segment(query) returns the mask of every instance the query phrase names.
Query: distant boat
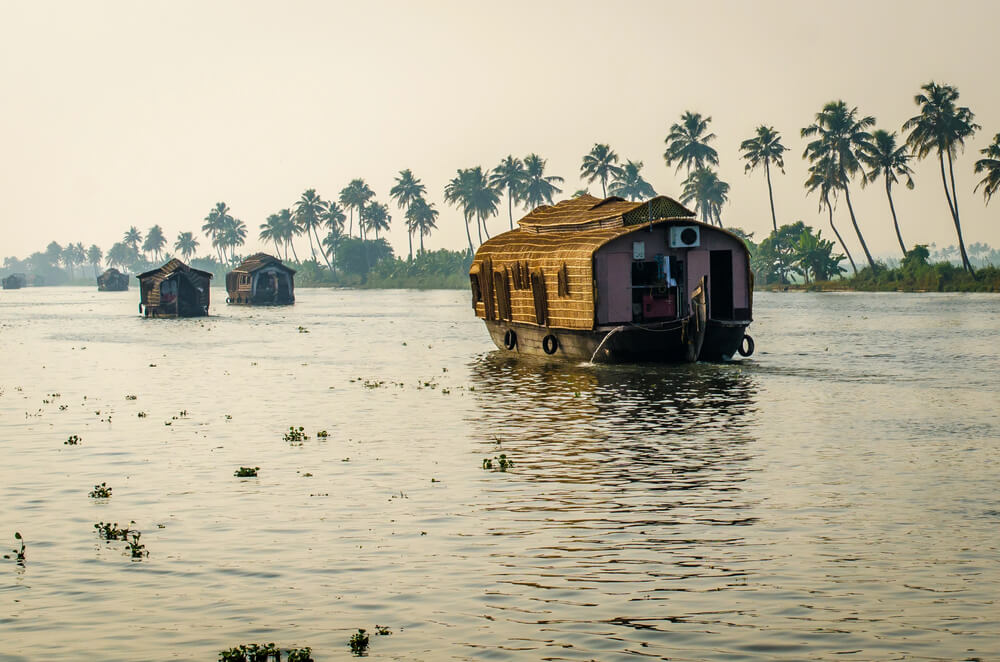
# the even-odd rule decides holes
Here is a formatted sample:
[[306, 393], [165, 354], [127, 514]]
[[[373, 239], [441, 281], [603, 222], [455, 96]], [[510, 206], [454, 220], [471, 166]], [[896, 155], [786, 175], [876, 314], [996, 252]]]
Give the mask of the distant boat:
[[585, 195], [550, 206], [540, 206], [519, 221], [519, 228], [494, 237], [481, 245], [470, 268], [473, 309], [486, 325], [497, 347], [507, 352], [583, 361], [632, 362], [692, 362], [698, 360], [727, 360], [738, 353], [747, 356], [753, 352], [753, 340], [744, 333], [752, 320], [752, 276], [746, 244], [731, 232], [694, 220], [694, 213], [669, 197], [661, 196], [639, 203], [612, 197], [602, 199]]
[[135, 276], [140, 282], [140, 299], [139, 310], [147, 317], [192, 317], [208, 315], [210, 299], [210, 281], [212, 273], [192, 268], [175, 258], [158, 268]]
[[6, 290], [9, 289], [19, 289], [25, 287], [27, 284], [27, 277], [22, 273], [14, 273], [2, 279], [2, 288]]
[[127, 291], [129, 287], [129, 275], [121, 272], [114, 268], [109, 268], [97, 277], [98, 291]]
[[295, 303], [294, 288], [294, 275], [296, 271], [285, 265], [280, 259], [265, 253], [258, 253], [247, 258], [235, 269], [226, 275], [227, 303], [253, 305], [288, 305]]

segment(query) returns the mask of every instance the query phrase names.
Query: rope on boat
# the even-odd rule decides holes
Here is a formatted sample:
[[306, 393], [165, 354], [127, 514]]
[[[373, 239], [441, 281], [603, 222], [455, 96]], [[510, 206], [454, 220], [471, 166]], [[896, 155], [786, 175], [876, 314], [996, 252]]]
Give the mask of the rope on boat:
[[623, 326], [618, 326], [613, 329], [604, 337], [595, 350], [591, 358], [590, 362], [594, 363], [596, 357], [605, 344], [609, 338], [619, 331], [623, 330], [627, 327]]

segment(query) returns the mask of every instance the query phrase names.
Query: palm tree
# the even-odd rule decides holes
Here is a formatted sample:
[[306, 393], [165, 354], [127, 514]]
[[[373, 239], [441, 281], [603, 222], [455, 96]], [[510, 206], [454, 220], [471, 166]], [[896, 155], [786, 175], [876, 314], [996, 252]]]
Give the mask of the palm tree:
[[709, 224], [716, 224], [722, 227], [721, 216], [722, 205], [728, 200], [729, 185], [719, 179], [717, 173], [706, 167], [699, 167], [691, 172], [683, 184], [681, 202], [686, 204], [691, 201], [696, 202], [696, 211], [700, 214], [702, 222]]
[[74, 279], [74, 267], [77, 262], [73, 244], [70, 243], [60, 251], [59, 259], [68, 270], [70, 275], [70, 279]]
[[350, 216], [348, 236], [351, 236], [353, 229], [353, 221], [354, 209], [357, 209], [359, 214], [359, 228], [360, 226], [360, 216], [361, 210], [370, 199], [374, 197], [374, 193], [362, 179], [358, 178], [351, 181], [340, 193], [339, 200], [342, 205], [350, 210]]
[[524, 162], [526, 173], [526, 180], [523, 187], [521, 198], [530, 209], [545, 204], [549, 205], [553, 204], [553, 195], [563, 192], [561, 188], [557, 187], [555, 183], [564, 183], [564, 178], [557, 176], [546, 176], [544, 172], [547, 160], [533, 153], [525, 157]]
[[285, 244], [285, 254], [287, 260], [287, 251], [290, 246], [294, 259], [298, 264], [299, 260], [294, 245], [294, 237], [300, 233], [300, 228], [296, 223], [290, 209], [286, 208], [279, 211], [277, 215], [277, 237]]
[[[395, 185], [390, 190], [390, 198], [396, 201], [398, 207], [406, 213], [414, 201], [423, 197], [426, 191], [426, 187], [417, 179], [413, 175], [409, 168], [401, 171], [395, 181]], [[408, 233], [409, 255], [412, 261], [412, 231], [407, 223]]]
[[[480, 244], [482, 244], [482, 237], [486, 218], [496, 214], [498, 210], [499, 194], [495, 189], [491, 187], [487, 175], [479, 165], [473, 168], [461, 169], [457, 171], [458, 175], [449, 182], [445, 189], [445, 197], [446, 201], [462, 206], [466, 222], [467, 236], [471, 253], [473, 248], [468, 228], [469, 221], [475, 216], [477, 223], [477, 230]], [[486, 230], [487, 238], [490, 236]]]
[[332, 201], [327, 202], [326, 207], [321, 219], [329, 231], [338, 233], [342, 233], [344, 223], [346, 216], [340, 205], [336, 201]]
[[521, 191], [527, 179], [527, 173], [521, 160], [508, 154], [492, 171], [489, 180], [490, 185], [498, 191], [506, 191], [508, 200], [509, 218], [509, 227], [513, 231], [512, 210], [513, 201], [520, 201]]
[[850, 176], [861, 170], [858, 153], [868, 151], [870, 147], [871, 134], [866, 130], [875, 124], [875, 118], [871, 116], [857, 118], [857, 108], [849, 108], [842, 100], [828, 102], [816, 116], [815, 123], [801, 130], [801, 137], [817, 136], [805, 149], [803, 156], [814, 162], [827, 157], [831, 159], [829, 166], [835, 169], [835, 181], [844, 193], [853, 225], [871, 269], [875, 272], [877, 268], [858, 225], [851, 200], [849, 188]]
[[153, 253], [159, 262], [162, 249], [167, 242], [160, 225], [154, 225], [148, 230], [143, 246], [143, 253]]
[[[305, 191], [294, 205], [296, 222], [309, 239], [310, 247], [313, 260], [316, 261], [316, 253], [313, 243], [313, 235], [316, 239], [316, 244], [320, 245], [320, 239], [316, 229], [322, 222], [321, 216], [325, 213], [326, 204], [319, 196], [314, 189], [310, 188]], [[326, 258], [326, 254], [320, 250], [328, 266], [332, 271], [332, 266]]]
[[635, 162], [628, 160], [616, 176], [609, 189], [612, 195], [633, 200], [649, 199], [656, 196], [656, 192], [650, 184], [640, 176], [640, 171], [643, 166], [642, 162]]
[[198, 240], [194, 238], [193, 232], [180, 232], [174, 246], [174, 250], [180, 253], [185, 261], [189, 260], [194, 255], [199, 244]]
[[[974, 123], [974, 115], [968, 107], [955, 107], [959, 96], [957, 88], [949, 85], [939, 85], [931, 81], [920, 88], [925, 92], [915, 96], [914, 100], [921, 112], [904, 123], [902, 127], [904, 131], [910, 131], [906, 142], [918, 159], [923, 159], [936, 149], [941, 175], [950, 212], [956, 229], [963, 266], [968, 272], [973, 273], [973, 269], [967, 254], [962, 233], [954, 176], [953, 161], [959, 147], [964, 148], [964, 140], [973, 136], [980, 126]], [[947, 155], [949, 176], [945, 176], [944, 155]]]
[[372, 201], [366, 208], [365, 206], [363, 215], [365, 222], [364, 227], [368, 230], [374, 230], [376, 235], [376, 241], [379, 237], [379, 231], [388, 231], [391, 221], [391, 217], [388, 212], [388, 205]]
[[216, 248], [219, 258], [220, 264], [224, 264], [226, 260], [222, 250], [222, 245], [219, 241], [219, 236], [228, 222], [232, 220], [230, 213], [230, 209], [225, 202], [218, 202], [215, 206], [204, 219], [205, 222], [201, 229], [211, 241], [213, 247]]
[[986, 157], [975, 162], [975, 173], [985, 172], [986, 173], [982, 180], [977, 184], [974, 190], [978, 190], [982, 185], [986, 204], [988, 204], [992, 196], [1000, 187], [1000, 132], [994, 138], [993, 143], [980, 151]]
[[419, 198], [408, 208], [406, 213], [407, 227], [418, 234], [420, 242], [420, 246], [419, 250], [421, 254], [424, 252], [423, 238], [430, 235], [431, 231], [436, 229], [436, 220], [440, 213], [435, 209], [433, 203], [427, 203], [423, 198]]
[[110, 266], [120, 267], [124, 268], [131, 263], [133, 257], [137, 250], [123, 242], [117, 242], [108, 250], [107, 261]]
[[813, 163], [808, 170], [810, 174], [805, 183], [807, 193], [819, 190], [820, 198], [819, 208], [822, 210], [825, 206], [828, 212], [830, 225], [851, 265], [854, 275], [858, 273], [855, 262], [834, 223], [833, 216], [833, 206], [830, 201], [830, 193], [835, 194], [841, 187], [838, 179], [838, 175], [835, 165], [835, 158], [830, 154]]
[[779, 133], [771, 127], [761, 125], [756, 128], [757, 135], [742, 142], [740, 148], [743, 152], [743, 157], [747, 162], [744, 172], [752, 172], [758, 165], [763, 164], [767, 181], [772, 218], [773, 230], [777, 232], [777, 227], [770, 171], [770, 164], [774, 163], [784, 174], [783, 163], [783, 153], [788, 150], [781, 142]]
[[244, 245], [247, 232], [245, 223], [242, 220], [230, 217], [219, 236], [220, 245], [230, 249], [229, 257], [230, 263], [235, 263], [236, 259], [235, 249], [240, 246]]
[[95, 277], [97, 277], [103, 254], [102, 250], [95, 244], [87, 248], [87, 260], [93, 265]]
[[[343, 218], [339, 224], [328, 224], [328, 232], [321, 242], [323, 249], [330, 259], [329, 261], [332, 265], [336, 263], [336, 253], [337, 249], [343, 242], [345, 238], [342, 232], [343, 224]], [[331, 205], [336, 203], [331, 201]]]
[[687, 111], [681, 116], [681, 122], [673, 124], [665, 141], [667, 147], [664, 156], [667, 167], [677, 163], [676, 173], [683, 165], [690, 174], [691, 168], [697, 169], [709, 165], [718, 166], [719, 162], [716, 150], [708, 144], [716, 138], [715, 133], [706, 133], [711, 117], [702, 118], [701, 114]]
[[586, 178], [588, 183], [593, 183], [597, 178], [601, 180], [603, 197], [607, 197], [607, 180], [620, 177], [622, 173], [622, 168], [616, 165], [618, 161], [618, 157], [608, 144], [595, 143], [590, 152], [583, 157], [580, 170], [582, 178]]
[[139, 246], [142, 241], [142, 235], [135, 226], [131, 226], [128, 231], [124, 234], [123, 243], [130, 248], [136, 253], [138, 253]]
[[471, 189], [472, 169], [458, 169], [456, 177], [452, 178], [446, 186], [444, 192], [445, 200], [456, 206], [461, 206], [464, 218], [470, 256], [474, 251], [469, 228], [469, 223], [474, 214], [471, 201]]
[[913, 190], [912, 169], [907, 165], [911, 157], [905, 144], [897, 147], [896, 142], [896, 133], [879, 129], [872, 133], [872, 141], [858, 156], [869, 169], [862, 180], [862, 186], [875, 181], [882, 175], [898, 242], [904, 257], [907, 251], [902, 239], [891, 193], [892, 184], [898, 183], [898, 176], [906, 177], [906, 188]]
[[[280, 258], [282, 257], [279, 245], [279, 238], [281, 237], [280, 220], [278, 214], [270, 214], [267, 218], [265, 223], [259, 224], [260, 231], [258, 236], [259, 240], [266, 242], [271, 241], [275, 244], [276, 256]], [[285, 257], [287, 260], [287, 250]]]

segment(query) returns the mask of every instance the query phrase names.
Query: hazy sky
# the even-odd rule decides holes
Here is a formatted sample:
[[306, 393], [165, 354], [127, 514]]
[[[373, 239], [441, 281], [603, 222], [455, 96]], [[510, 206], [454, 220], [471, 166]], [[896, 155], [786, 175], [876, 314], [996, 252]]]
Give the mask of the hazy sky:
[[[131, 226], [161, 225], [172, 243], [179, 231], [198, 230], [215, 201], [225, 201], [250, 229], [247, 252], [263, 245], [256, 240], [259, 224], [310, 188], [334, 199], [351, 178], [363, 177], [384, 203], [398, 170], [412, 168], [442, 213], [427, 248], [461, 248], [465, 243], [462, 216], [443, 202], [442, 189], [461, 167], [493, 167], [507, 154], [537, 153], [548, 159], [548, 173], [565, 177], [564, 197], [585, 185], [578, 179], [580, 159], [597, 142], [608, 142], [622, 158], [644, 161], [643, 174], [660, 193], [677, 197], [683, 177], [663, 165], [664, 136], [685, 109], [711, 115], [723, 178], [732, 186], [723, 221], [765, 236], [771, 225], [763, 172], [746, 175], [737, 147], [762, 122], [776, 127], [789, 148], [785, 174], [773, 173], [778, 223], [802, 220], [833, 238], [814, 197], [805, 197], [800, 131], [829, 100], [842, 99], [893, 131], [918, 111], [911, 98], [930, 80], [955, 85], [983, 127], [957, 161], [956, 176], [966, 241], [1000, 245], [1000, 200], [985, 208], [972, 164], [1000, 127], [1000, 91], [994, 55], [1000, 2], [952, 2], [929, 1], [799, 2], [544, 2], [211, 2], [0, 1], [0, 256], [25, 256], [53, 240], [110, 246]], [[895, 200], [906, 243], [956, 243], [935, 160], [916, 163], [916, 191], [897, 188]], [[860, 223], [874, 253], [891, 254], [896, 245], [881, 183], [853, 193]], [[407, 250], [401, 212], [394, 208], [391, 241], [400, 255]], [[853, 252], [857, 247], [845, 205], [837, 210], [838, 226]], [[497, 233], [508, 226], [503, 215], [490, 224]]]

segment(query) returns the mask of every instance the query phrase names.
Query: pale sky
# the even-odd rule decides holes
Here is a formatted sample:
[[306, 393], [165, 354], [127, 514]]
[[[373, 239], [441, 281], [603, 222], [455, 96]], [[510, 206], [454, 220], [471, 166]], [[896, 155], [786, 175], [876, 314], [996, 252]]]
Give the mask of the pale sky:
[[[686, 109], [711, 116], [724, 179], [732, 186], [723, 221], [765, 237], [771, 224], [763, 172], [746, 175], [737, 147], [762, 122], [776, 127], [788, 148], [785, 174], [773, 173], [778, 223], [802, 220], [834, 239], [815, 197], [805, 197], [802, 129], [829, 100], [842, 99], [890, 131], [918, 112], [912, 98], [928, 80], [955, 85], [983, 128], [958, 158], [956, 174], [966, 242], [1000, 243], [1000, 199], [985, 207], [972, 165], [1000, 127], [1000, 91], [994, 54], [1000, 2], [882, 1], [552, 2], [541, 0], [502, 2], [138, 1], [0, 1], [0, 258], [43, 250], [48, 241], [96, 243], [106, 251], [131, 226], [161, 225], [172, 244], [180, 231], [197, 231], [214, 203], [225, 200], [250, 229], [246, 253], [265, 246], [256, 239], [259, 225], [310, 187], [329, 200], [354, 177], [364, 178], [384, 203], [397, 172], [408, 167], [425, 183], [442, 216], [426, 247], [460, 249], [466, 244], [461, 213], [443, 202], [443, 188], [459, 167], [493, 167], [506, 155], [536, 152], [548, 160], [548, 173], [566, 177], [563, 197], [586, 185], [579, 178], [580, 159], [597, 142], [608, 142], [622, 158], [644, 161], [643, 174], [659, 193], [678, 197], [683, 176], [663, 165], [664, 137]], [[915, 163], [917, 190], [895, 189], [895, 201], [906, 243], [956, 243], [935, 159]], [[897, 248], [881, 182], [853, 193], [859, 222], [873, 252], [892, 256]], [[834, 218], [857, 260], [861, 253], [844, 204]], [[407, 251], [402, 213], [393, 206], [391, 242], [400, 256]], [[494, 234], [507, 228], [506, 207], [490, 226]]]

